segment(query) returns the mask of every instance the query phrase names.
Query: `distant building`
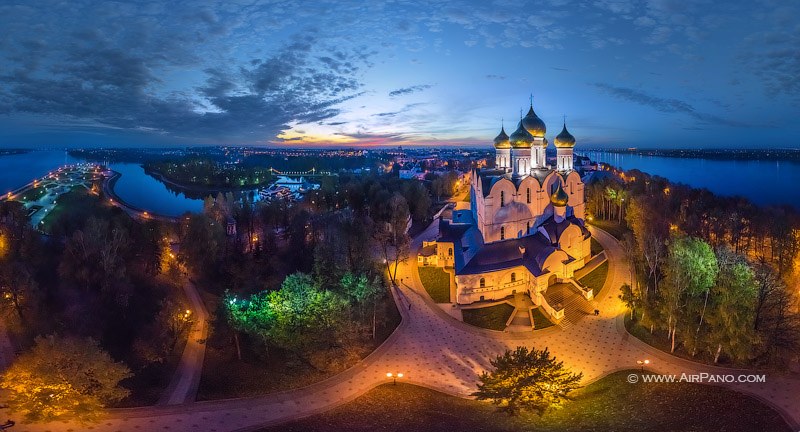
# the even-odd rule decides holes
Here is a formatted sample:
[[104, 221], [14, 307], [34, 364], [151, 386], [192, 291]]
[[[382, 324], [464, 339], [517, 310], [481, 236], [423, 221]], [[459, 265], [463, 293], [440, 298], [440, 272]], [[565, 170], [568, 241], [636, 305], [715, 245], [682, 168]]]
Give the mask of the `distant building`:
[[309, 182], [303, 177], [295, 178], [287, 176], [278, 176], [277, 180], [274, 183], [275, 186], [280, 188], [281, 187], [289, 189], [289, 191], [294, 192], [301, 192], [318, 189], [320, 185]]
[[411, 163], [409, 162], [399, 169], [399, 178], [404, 179], [413, 179], [411, 178], [423, 179], [425, 174], [425, 173], [420, 167], [418, 162]]

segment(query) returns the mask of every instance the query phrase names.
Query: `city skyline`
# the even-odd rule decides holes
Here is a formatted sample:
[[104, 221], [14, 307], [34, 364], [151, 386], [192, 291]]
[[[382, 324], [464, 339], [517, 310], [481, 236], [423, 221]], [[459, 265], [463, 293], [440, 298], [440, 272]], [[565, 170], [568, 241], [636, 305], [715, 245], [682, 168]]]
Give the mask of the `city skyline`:
[[572, 2], [555, 0], [539, 2], [415, 2], [368, 4], [337, 2], [246, 4], [219, 2], [200, 6], [190, 1], [177, 4], [74, 2], [67, 5], [44, 2], [2, 6], [1, 22], [9, 37], [0, 46], [0, 58], [9, 66], [0, 76], [0, 147], [241, 145], [355, 147], [413, 145], [483, 147], [498, 133], [502, 119], [510, 134], [533, 93], [533, 108], [548, 126], [547, 137], [552, 142], [564, 119], [582, 147], [797, 148], [800, 128], [792, 123], [800, 102], [800, 81], [798, 7], [777, 2], [735, 2], [720, 8], [709, 2], [623, 1]]

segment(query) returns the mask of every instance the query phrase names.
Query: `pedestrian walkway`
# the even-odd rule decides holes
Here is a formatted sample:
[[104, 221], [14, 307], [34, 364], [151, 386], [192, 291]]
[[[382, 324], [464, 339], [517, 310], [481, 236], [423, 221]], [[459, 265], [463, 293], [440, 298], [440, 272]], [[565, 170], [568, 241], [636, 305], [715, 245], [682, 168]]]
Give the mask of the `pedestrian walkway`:
[[187, 279], [182, 285], [185, 294], [192, 306], [191, 313], [193, 321], [187, 339], [181, 359], [169, 385], [157, 405], [176, 405], [194, 402], [202, 373], [208, 330], [208, 313], [198, 291], [193, 282]]
[[[467, 398], [475, 389], [479, 374], [490, 368], [489, 360], [506, 350], [520, 345], [548, 349], [568, 367], [584, 374], [584, 384], [598, 379], [616, 370], [637, 368], [636, 360], [651, 359], [650, 369], [658, 373], [739, 373], [743, 371], [699, 364], [677, 358], [649, 346], [628, 334], [623, 325], [624, 307], [617, 297], [620, 285], [628, 281], [629, 272], [621, 247], [611, 236], [602, 231], [589, 228], [608, 253], [610, 266], [602, 297], [594, 301], [601, 314], [586, 316], [566, 329], [555, 326], [535, 332], [519, 333], [495, 332], [470, 326], [454, 319], [432, 301], [422, 286], [416, 270], [416, 260], [410, 260], [397, 270], [404, 282], [393, 292], [403, 319], [400, 326], [378, 349], [353, 368], [319, 383], [304, 388], [252, 398], [193, 403], [176, 406], [152, 407], [112, 411], [108, 418], [93, 426], [94, 431], [172, 430], [177, 431], [252, 431], [264, 426], [318, 413], [352, 400], [378, 385], [389, 382], [386, 373], [403, 373], [403, 381]], [[730, 388], [752, 394], [780, 410], [795, 430], [800, 419], [800, 381], [796, 377], [768, 372], [766, 383], [742, 384], [725, 384]], [[17, 425], [17, 431], [84, 430], [82, 425], [58, 422], [49, 424]], [[432, 235], [433, 225], [415, 239], [412, 250], [420, 246], [420, 238]]]

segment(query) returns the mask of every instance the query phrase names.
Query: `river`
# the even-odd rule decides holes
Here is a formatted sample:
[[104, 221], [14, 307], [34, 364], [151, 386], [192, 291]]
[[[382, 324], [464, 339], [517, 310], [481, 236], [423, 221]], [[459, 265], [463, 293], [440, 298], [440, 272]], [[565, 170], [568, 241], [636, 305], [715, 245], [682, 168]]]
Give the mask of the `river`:
[[[135, 207], [147, 210], [151, 213], [168, 216], [178, 216], [186, 212], [198, 212], [202, 210], [203, 204], [202, 200], [190, 198], [181, 193], [170, 191], [165, 184], [146, 174], [141, 165], [133, 163], [113, 163], [108, 167], [122, 174], [117, 181], [114, 188], [115, 193], [125, 202]], [[0, 192], [8, 192], [26, 184], [35, 178], [41, 177], [62, 165], [76, 163], [84, 160], [71, 157], [65, 151], [33, 151], [28, 153], [13, 155], [0, 156]]]
[[[603, 152], [578, 152], [598, 161], [605, 162], [624, 169], [636, 169], [695, 187], [706, 188], [719, 195], [742, 195], [761, 205], [788, 204], [800, 209], [800, 163], [773, 161], [730, 161], [674, 158]], [[197, 212], [202, 209], [202, 200], [190, 198], [181, 193], [171, 191], [161, 182], [146, 174], [140, 164], [128, 163], [112, 163], [110, 168], [122, 174], [115, 186], [115, 192], [123, 200], [133, 206], [166, 216], [178, 216], [186, 211]], [[63, 151], [33, 151], [23, 154], [0, 156], [0, 193], [11, 191], [37, 178], [62, 165], [83, 161], [72, 157]]]
[[777, 205], [788, 204], [800, 210], [800, 162], [770, 161], [714, 160], [690, 158], [677, 158], [648, 156], [626, 153], [614, 153], [598, 151], [576, 152], [587, 156], [595, 161], [604, 162], [623, 169], [637, 169], [648, 174], [661, 176], [675, 183], [682, 183], [699, 188], [705, 188], [718, 195], [733, 196], [744, 196], [759, 205]]

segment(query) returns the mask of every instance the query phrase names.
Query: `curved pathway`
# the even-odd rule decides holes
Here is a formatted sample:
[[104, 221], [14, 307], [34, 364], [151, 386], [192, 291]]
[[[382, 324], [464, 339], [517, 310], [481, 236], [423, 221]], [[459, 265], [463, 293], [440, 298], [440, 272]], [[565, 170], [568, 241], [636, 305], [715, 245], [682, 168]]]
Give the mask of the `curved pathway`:
[[194, 402], [200, 382], [205, 354], [206, 342], [208, 334], [208, 313], [198, 291], [192, 281], [187, 278], [182, 285], [185, 295], [191, 304], [193, 320], [181, 358], [170, 383], [158, 403], [160, 405], [175, 405]]
[[[608, 233], [592, 229], [593, 233], [606, 250], [610, 263], [609, 276], [599, 298], [595, 299], [600, 316], [586, 316], [579, 324], [563, 329], [554, 326], [534, 333], [512, 334], [479, 329], [457, 321], [433, 303], [423, 289], [418, 277], [415, 259], [402, 265], [397, 274], [404, 279], [399, 289], [392, 291], [404, 320], [382, 346], [357, 365], [341, 374], [305, 388], [252, 398], [204, 402], [176, 406], [113, 410], [107, 419], [92, 427], [97, 431], [154, 431], [163, 430], [196, 431], [245, 431], [320, 412], [349, 401], [380, 384], [388, 382], [386, 372], [403, 372], [405, 381], [460, 396], [468, 396], [475, 388], [478, 375], [489, 366], [489, 359], [507, 349], [520, 345], [546, 347], [569, 367], [583, 372], [586, 384], [616, 370], [636, 368], [636, 360], [647, 358], [653, 361], [649, 369], [661, 374], [729, 373], [738, 374], [744, 371], [707, 366], [676, 358], [647, 345], [627, 333], [623, 326], [624, 307], [617, 298], [620, 284], [628, 281], [628, 268], [620, 245]], [[734, 389], [755, 395], [781, 411], [794, 429], [800, 419], [800, 382], [797, 378], [768, 372], [766, 383], [729, 385]], [[17, 425], [19, 431], [82, 430], [82, 426], [61, 422], [41, 425]], [[437, 225], [433, 224], [415, 240], [412, 250], [419, 246], [420, 238], [429, 238]]]

